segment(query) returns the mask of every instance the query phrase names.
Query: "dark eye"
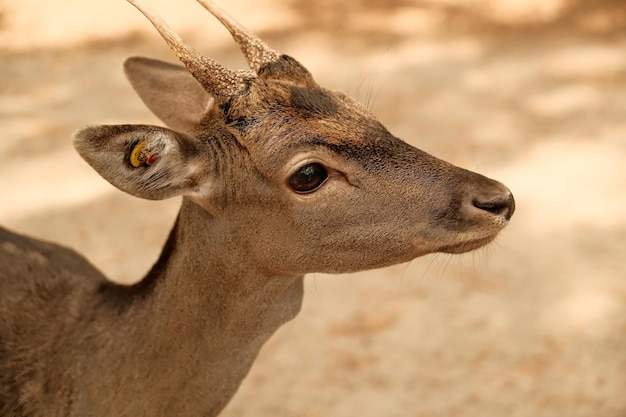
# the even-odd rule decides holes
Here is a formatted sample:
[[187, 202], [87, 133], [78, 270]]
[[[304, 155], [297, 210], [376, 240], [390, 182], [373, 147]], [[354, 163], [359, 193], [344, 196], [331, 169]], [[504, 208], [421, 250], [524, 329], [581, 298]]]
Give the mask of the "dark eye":
[[327, 170], [320, 163], [312, 163], [301, 167], [290, 176], [289, 180], [289, 184], [293, 190], [299, 193], [306, 193], [314, 191], [324, 183], [328, 176]]

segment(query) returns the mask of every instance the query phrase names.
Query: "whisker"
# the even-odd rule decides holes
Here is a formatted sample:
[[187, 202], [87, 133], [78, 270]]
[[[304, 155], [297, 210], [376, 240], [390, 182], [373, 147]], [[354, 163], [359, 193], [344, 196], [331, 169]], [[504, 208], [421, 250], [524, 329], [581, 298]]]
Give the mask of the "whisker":
[[317, 273], [313, 273], [313, 280], [315, 292], [317, 297], [319, 301], [322, 301], [322, 299], [321, 295], [319, 291], [317, 279], [318, 276]]
[[377, 98], [381, 90], [381, 88], [378, 89], [375, 95], [373, 95], [374, 86], [376, 82], [377, 78], [377, 74], [379, 73], [381, 64], [385, 56], [389, 49], [385, 49], [381, 55], [377, 63], [374, 71], [370, 79], [370, 80], [366, 94], [365, 107], [371, 110], [373, 104]]
[[410, 265], [413, 260], [410, 261], [405, 263], [405, 264], [402, 270], [399, 285], [399, 289], [402, 290], [405, 275]]

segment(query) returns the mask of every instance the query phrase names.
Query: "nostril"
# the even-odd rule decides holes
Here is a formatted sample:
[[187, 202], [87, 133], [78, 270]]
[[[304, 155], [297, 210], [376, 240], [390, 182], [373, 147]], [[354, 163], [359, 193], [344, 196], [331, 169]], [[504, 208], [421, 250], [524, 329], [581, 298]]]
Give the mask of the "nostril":
[[508, 206], [502, 202], [498, 202], [493, 201], [489, 202], [474, 202], [473, 205], [477, 208], [491, 213], [495, 215], [503, 215], [504, 211], [508, 210]]
[[494, 215], [506, 217], [504, 219], [509, 220], [512, 216], [515, 209], [515, 202], [513, 197], [511, 193], [509, 193], [505, 196], [499, 196], [494, 198], [482, 200], [474, 200], [473, 203], [474, 207], [488, 212]]

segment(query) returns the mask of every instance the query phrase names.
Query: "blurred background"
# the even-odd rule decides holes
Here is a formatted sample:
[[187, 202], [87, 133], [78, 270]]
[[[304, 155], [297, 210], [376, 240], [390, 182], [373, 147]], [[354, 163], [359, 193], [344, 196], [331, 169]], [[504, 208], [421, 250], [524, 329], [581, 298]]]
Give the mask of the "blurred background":
[[[231, 0], [222, 4], [232, 15], [275, 47], [305, 63], [321, 85], [346, 92], [369, 106], [391, 132], [429, 153], [502, 181], [513, 190], [518, 208], [510, 226], [489, 248], [461, 256], [432, 255], [390, 268], [343, 276], [308, 275], [303, 312], [270, 340], [223, 416], [500, 417], [626, 417], [626, 3], [622, 0], [307, 0]], [[108, 123], [160, 123], [139, 101], [120, 71], [125, 56], [142, 55], [176, 61], [146, 20], [125, 1], [38, 0], [0, 1], [0, 224], [21, 232], [75, 247], [116, 281], [137, 281], [155, 260], [177, 212], [179, 201], [147, 202], [126, 195], [106, 183], [80, 159], [71, 147], [70, 134], [82, 125]], [[194, 1], [145, 0], [197, 49], [234, 68], [244, 67], [244, 61], [227, 32]]]

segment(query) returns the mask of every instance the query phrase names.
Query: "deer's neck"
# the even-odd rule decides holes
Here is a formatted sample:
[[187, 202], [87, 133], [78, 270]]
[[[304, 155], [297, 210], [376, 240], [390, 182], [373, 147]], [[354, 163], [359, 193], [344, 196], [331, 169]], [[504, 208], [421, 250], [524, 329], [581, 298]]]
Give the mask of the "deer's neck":
[[295, 316], [300, 308], [302, 300], [302, 277], [288, 277], [270, 276], [257, 268], [223, 225], [189, 201], [184, 201], [178, 218], [160, 258], [143, 282], [133, 289], [135, 300], [127, 312], [122, 313], [118, 324], [124, 344], [114, 366], [126, 366], [140, 384], [137, 388], [117, 389], [114, 403], [125, 403], [123, 396], [130, 396], [136, 402], [137, 396], [151, 396], [144, 399], [140, 413], [146, 413], [145, 406], [154, 407], [155, 415], [198, 415], [209, 416], [217, 414], [232, 396], [247, 373], [261, 346], [282, 324]]
[[168, 305], [168, 310], [189, 308], [195, 315], [203, 315], [211, 320], [211, 326], [236, 324], [245, 328], [253, 324], [258, 330], [260, 323], [254, 323], [254, 317], [262, 318], [271, 326], [276, 326], [294, 316], [299, 309], [303, 293], [294, 290], [294, 285], [301, 290], [301, 276], [276, 276], [259, 267], [239, 242], [235, 233], [221, 221], [209, 215], [202, 209], [188, 200], [183, 200], [181, 210], [167, 243], [158, 261], [146, 277], [144, 285], [163, 306]]

